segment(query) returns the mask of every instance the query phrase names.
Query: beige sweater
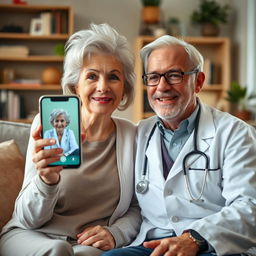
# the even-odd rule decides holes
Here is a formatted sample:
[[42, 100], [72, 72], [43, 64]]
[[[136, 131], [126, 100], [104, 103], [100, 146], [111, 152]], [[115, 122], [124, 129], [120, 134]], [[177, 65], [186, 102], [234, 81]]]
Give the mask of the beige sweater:
[[59, 193], [57, 202], [54, 211], [53, 218], [43, 226], [39, 228], [39, 231], [50, 234], [54, 234], [58, 229], [58, 235], [68, 235], [75, 239], [77, 234], [81, 232], [85, 227], [98, 225], [107, 226], [109, 222], [110, 217], [113, 213], [119, 201], [120, 188], [117, 168], [115, 140], [115, 133], [106, 140], [101, 142], [86, 142], [83, 146], [83, 163], [79, 169], [64, 169], [61, 174], [61, 180], [59, 186]]
[[[116, 126], [116, 136], [111, 136], [108, 140], [103, 142], [88, 143], [84, 144], [83, 163], [79, 169], [66, 169], [62, 171], [61, 180], [57, 185], [50, 186], [44, 183], [38, 175], [31, 158], [34, 143], [31, 137], [28, 148], [25, 175], [22, 189], [16, 201], [14, 214], [12, 220], [2, 229], [2, 235], [11, 229], [20, 228], [38, 230], [52, 235], [76, 238], [77, 233], [81, 232], [86, 226], [99, 224], [106, 225], [109, 230], [114, 236], [117, 247], [130, 243], [134, 238], [139, 228], [141, 222], [139, 209], [136, 202], [132, 200], [134, 193], [134, 175], [133, 171], [134, 159], [134, 140], [136, 131], [136, 127], [128, 121], [121, 119], [113, 118]], [[40, 121], [38, 115], [33, 122], [31, 130], [33, 131]]]

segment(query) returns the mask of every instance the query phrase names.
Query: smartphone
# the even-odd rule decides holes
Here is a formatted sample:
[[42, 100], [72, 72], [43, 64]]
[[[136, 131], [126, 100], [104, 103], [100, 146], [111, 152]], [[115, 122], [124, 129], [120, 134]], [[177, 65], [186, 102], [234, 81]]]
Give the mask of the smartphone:
[[57, 148], [61, 147], [63, 149], [63, 153], [61, 156], [59, 161], [49, 164], [49, 166], [57, 166], [61, 165], [65, 168], [78, 168], [81, 164], [81, 138], [80, 115], [80, 99], [76, 96], [62, 96], [48, 95], [40, 97], [39, 102], [40, 115], [42, 127], [42, 138], [54, 138], [57, 143], [51, 146], [46, 146], [45, 149]]

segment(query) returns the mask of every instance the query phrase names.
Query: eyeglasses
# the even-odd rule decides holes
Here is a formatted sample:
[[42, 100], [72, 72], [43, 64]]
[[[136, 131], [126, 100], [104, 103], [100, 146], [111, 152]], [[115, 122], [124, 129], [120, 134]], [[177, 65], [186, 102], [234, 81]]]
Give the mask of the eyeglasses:
[[159, 83], [162, 76], [164, 76], [166, 81], [169, 85], [178, 84], [182, 82], [184, 77], [184, 75], [188, 75], [193, 74], [199, 72], [198, 68], [194, 70], [186, 72], [170, 70], [166, 72], [161, 74], [157, 73], [152, 73], [144, 74], [142, 77], [143, 81], [146, 86], [157, 86]]

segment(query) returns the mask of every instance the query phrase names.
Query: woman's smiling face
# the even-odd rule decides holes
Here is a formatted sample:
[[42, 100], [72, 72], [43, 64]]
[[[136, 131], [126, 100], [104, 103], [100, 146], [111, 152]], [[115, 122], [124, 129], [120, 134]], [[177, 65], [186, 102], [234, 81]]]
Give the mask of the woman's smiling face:
[[81, 72], [78, 84], [76, 88], [76, 93], [80, 96], [82, 103], [82, 107], [86, 109], [89, 113], [106, 114], [110, 116], [116, 110], [122, 99], [124, 91], [124, 86], [125, 80], [123, 67], [122, 63], [113, 56], [99, 53], [100, 54], [94, 54], [89, 57], [85, 59], [82, 71]]
[[62, 114], [58, 115], [53, 121], [53, 126], [56, 130], [57, 134], [63, 134], [64, 130], [64, 129], [67, 125], [67, 123], [64, 115]]

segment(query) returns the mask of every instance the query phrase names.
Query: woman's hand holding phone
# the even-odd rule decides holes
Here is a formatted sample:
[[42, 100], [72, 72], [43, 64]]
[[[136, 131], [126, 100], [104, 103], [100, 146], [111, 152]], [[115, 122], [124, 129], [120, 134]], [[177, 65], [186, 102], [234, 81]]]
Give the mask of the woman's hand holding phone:
[[44, 149], [45, 145], [46, 146], [52, 145], [56, 143], [54, 139], [42, 139], [41, 135], [42, 127], [40, 124], [35, 131], [33, 131], [32, 137], [33, 137], [35, 141], [34, 146], [33, 155], [32, 159], [41, 178], [45, 183], [49, 185], [53, 185], [58, 183], [60, 179], [60, 173], [63, 169], [63, 167], [61, 166], [49, 166], [49, 164], [60, 160], [60, 158], [63, 152], [63, 148]]

